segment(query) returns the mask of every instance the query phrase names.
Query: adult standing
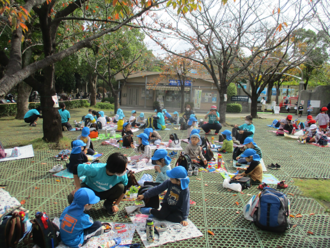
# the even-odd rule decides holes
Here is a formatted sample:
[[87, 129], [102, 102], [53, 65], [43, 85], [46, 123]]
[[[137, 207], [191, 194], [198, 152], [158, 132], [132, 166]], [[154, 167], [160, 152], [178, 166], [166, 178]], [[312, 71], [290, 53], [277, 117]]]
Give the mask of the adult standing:
[[64, 131], [68, 131], [69, 129], [69, 132], [72, 128], [71, 124], [69, 122], [70, 117], [70, 113], [67, 109], [66, 111], [66, 105], [64, 103], [60, 103], [60, 109], [58, 110], [61, 117], [62, 130]]
[[30, 123], [30, 127], [31, 126], [35, 127], [37, 124], [38, 119], [41, 118], [42, 118], [41, 113], [41, 106], [38, 106], [37, 108], [29, 110], [25, 115], [24, 117], [24, 121], [27, 123]]
[[265, 96], [264, 98], [263, 96], [261, 101], [262, 107], [261, 108], [262, 112], [264, 112], [266, 107], [266, 103]]
[[222, 127], [219, 121], [220, 121], [220, 115], [218, 111], [217, 113], [217, 107], [214, 105], [213, 105], [208, 113], [206, 114], [205, 119], [208, 119], [208, 123], [204, 124], [201, 128], [204, 130], [205, 134], [209, 134], [211, 130], [211, 129], [215, 129], [215, 135], [218, 135], [219, 132]]
[[191, 114], [194, 114], [194, 112], [189, 104], [187, 104], [185, 108], [185, 113], [183, 114], [183, 118], [187, 123], [189, 119]]

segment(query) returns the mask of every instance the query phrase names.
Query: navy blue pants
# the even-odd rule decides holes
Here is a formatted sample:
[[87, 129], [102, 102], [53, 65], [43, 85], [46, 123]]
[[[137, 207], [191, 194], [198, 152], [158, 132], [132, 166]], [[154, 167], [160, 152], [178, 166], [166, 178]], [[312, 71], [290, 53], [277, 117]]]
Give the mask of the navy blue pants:
[[[84, 241], [83, 245], [85, 245], [91, 237], [96, 236], [98, 236], [102, 233], [100, 232], [96, 232], [102, 225], [100, 221], [94, 221], [93, 225], [90, 227], [86, 229], [84, 229], [84, 238], [87, 238]], [[92, 234], [94, 235], [91, 235]]]
[[215, 124], [205, 123], [207, 124], [203, 124], [201, 128], [203, 129], [205, 133], [208, 133], [211, 129], [215, 129], [216, 130], [215, 133], [219, 133], [219, 132], [222, 127], [220, 123], [213, 123]]

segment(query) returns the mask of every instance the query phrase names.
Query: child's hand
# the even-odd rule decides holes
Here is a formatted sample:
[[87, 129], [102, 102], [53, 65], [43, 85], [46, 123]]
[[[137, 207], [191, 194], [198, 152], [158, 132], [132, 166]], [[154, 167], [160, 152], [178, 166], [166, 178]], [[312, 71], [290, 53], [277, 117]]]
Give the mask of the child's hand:
[[155, 167], [154, 165], [154, 169], [158, 172], [160, 173], [161, 172], [160, 167], [156, 165]]
[[184, 226], [187, 226], [188, 224], [188, 222], [186, 221], [181, 221], [180, 224]]
[[207, 165], [207, 160], [204, 160], [204, 165]]
[[133, 143], [130, 144], [131, 148], [135, 149], [135, 147]]
[[137, 200], [140, 201], [144, 199], [144, 196], [142, 195], [138, 195]]
[[239, 160], [240, 158], [240, 156], [238, 156], [237, 155], [236, 160]]
[[198, 163], [197, 160], [193, 159], [192, 162], [194, 163]]
[[239, 133], [242, 134], [245, 132], [242, 130], [240, 130]]
[[116, 211], [117, 213], [119, 209], [117, 205], [113, 205], [112, 207], [112, 211], [115, 213]]

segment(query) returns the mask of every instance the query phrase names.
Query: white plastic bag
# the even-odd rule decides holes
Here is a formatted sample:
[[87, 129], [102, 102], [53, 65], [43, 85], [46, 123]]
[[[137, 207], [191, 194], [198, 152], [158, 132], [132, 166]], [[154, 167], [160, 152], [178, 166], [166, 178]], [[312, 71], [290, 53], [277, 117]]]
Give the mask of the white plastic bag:
[[295, 131], [294, 136], [303, 136], [304, 134], [303, 130], [300, 130], [296, 132]]
[[226, 178], [223, 183], [223, 187], [226, 188], [228, 188], [235, 191], [240, 192], [242, 191], [242, 187], [241, 184], [237, 183], [235, 183], [229, 184], [230, 180], [230, 178]]
[[149, 174], [144, 174], [138, 182], [139, 185], [142, 186], [143, 186], [145, 181], [153, 181], [153, 179], [151, 175]]
[[256, 205], [258, 204], [259, 200], [258, 194], [257, 196], [252, 196], [252, 197], [248, 202], [243, 208], [243, 212], [244, 218], [250, 221], [253, 221], [253, 215], [255, 211]]

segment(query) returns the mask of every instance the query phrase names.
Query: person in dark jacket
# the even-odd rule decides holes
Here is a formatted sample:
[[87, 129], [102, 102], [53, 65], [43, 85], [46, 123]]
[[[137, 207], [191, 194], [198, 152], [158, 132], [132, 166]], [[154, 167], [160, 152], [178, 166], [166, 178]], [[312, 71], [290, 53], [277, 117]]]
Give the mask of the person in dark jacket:
[[192, 113], [193, 115], [194, 113], [194, 112], [189, 104], [187, 104], [185, 109], [185, 113], [183, 114], [183, 118], [187, 123], [190, 117]]

